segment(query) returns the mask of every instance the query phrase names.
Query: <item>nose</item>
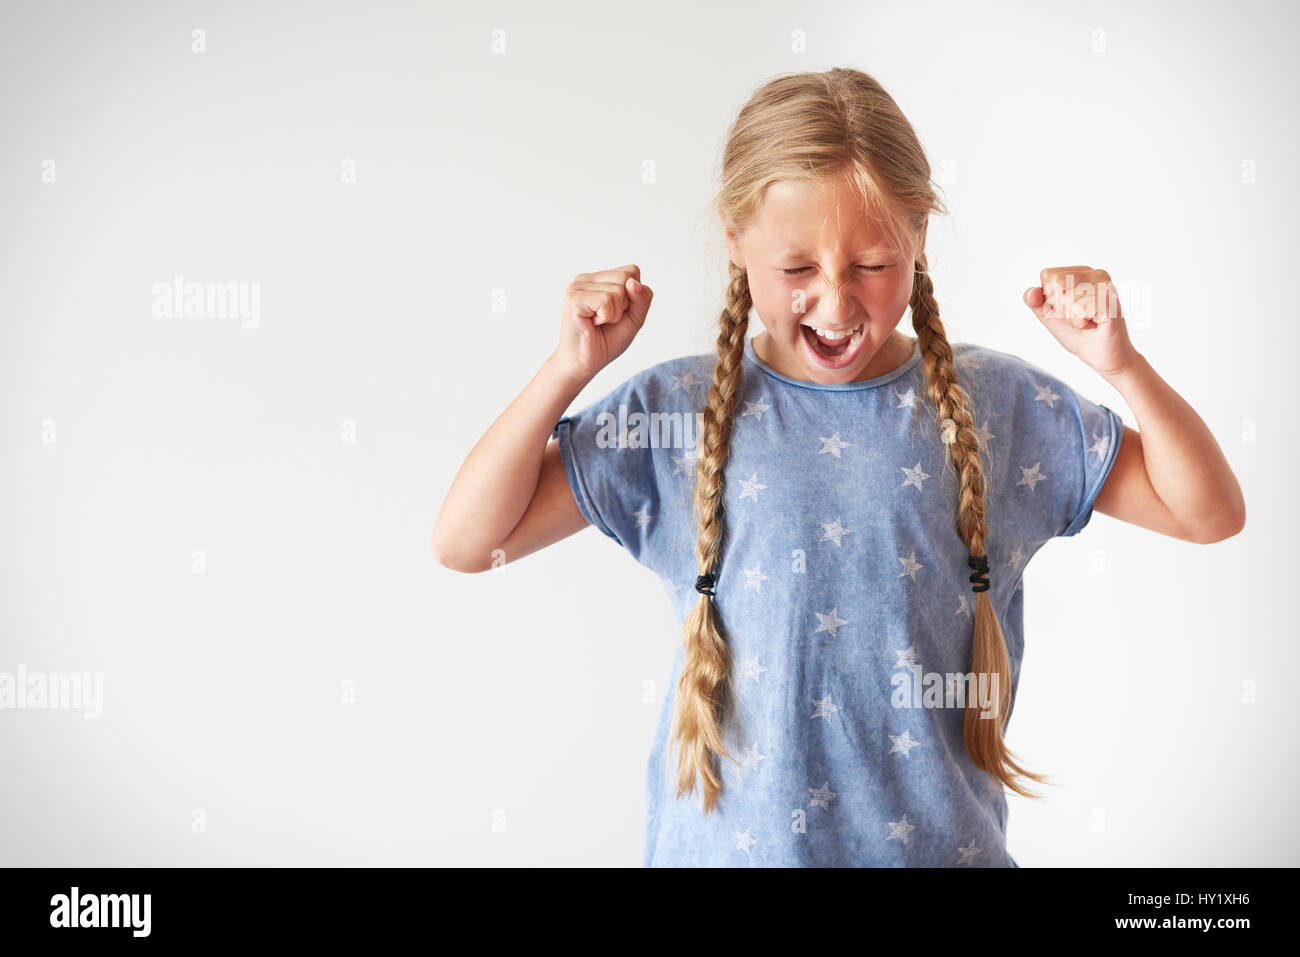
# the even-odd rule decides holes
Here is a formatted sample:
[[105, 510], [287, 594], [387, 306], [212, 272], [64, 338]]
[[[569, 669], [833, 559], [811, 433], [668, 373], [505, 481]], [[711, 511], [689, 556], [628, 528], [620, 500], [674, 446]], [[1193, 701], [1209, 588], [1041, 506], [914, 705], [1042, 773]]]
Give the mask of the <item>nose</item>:
[[830, 324], [837, 324], [846, 322], [853, 317], [854, 305], [848, 293], [848, 281], [839, 282], [829, 281], [818, 297], [816, 313]]

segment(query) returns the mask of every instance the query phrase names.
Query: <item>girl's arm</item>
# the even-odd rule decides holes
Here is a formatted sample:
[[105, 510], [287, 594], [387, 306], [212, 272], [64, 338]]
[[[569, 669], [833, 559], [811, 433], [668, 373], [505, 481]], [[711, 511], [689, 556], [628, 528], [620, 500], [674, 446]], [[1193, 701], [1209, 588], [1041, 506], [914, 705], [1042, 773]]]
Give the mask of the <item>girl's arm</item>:
[[567, 372], [554, 354], [470, 451], [450, 487], [435, 524], [432, 543], [434, 558], [443, 566], [461, 572], [479, 572], [537, 550], [578, 531], [587, 524], [574, 500], [558, 454], [558, 441], [546, 442], [558, 420], [587, 383]]
[[1140, 432], [1125, 427], [1117, 457], [1094, 504], [1098, 511], [1175, 538], [1202, 544], [1219, 542], [1240, 532], [1246, 523], [1243, 492], [1213, 434], [1195, 411], [1131, 344], [1114, 284], [1106, 271], [1082, 265], [1042, 269], [1039, 286], [1026, 289], [1024, 301], [1062, 345], [1113, 384], [1137, 418]]
[[1138, 421], [1140, 433], [1127, 428], [1112, 470], [1094, 504], [1100, 512], [1191, 542], [1211, 545], [1241, 532], [1245, 522], [1245, 504], [1241, 488], [1212, 432], [1192, 407], [1159, 375], [1144, 357], [1136, 353], [1128, 366], [1104, 376], [1122, 396]]
[[454, 479], [435, 522], [432, 543], [433, 556], [444, 567], [463, 572], [479, 572], [516, 559], [579, 531], [587, 524], [574, 499], [560, 458], [558, 442], [547, 441], [560, 417], [597, 372], [625, 350], [643, 324], [653, 296], [651, 288], [641, 284], [639, 266], [630, 265], [577, 276], [566, 290], [559, 346], [531, 381], [474, 446]]

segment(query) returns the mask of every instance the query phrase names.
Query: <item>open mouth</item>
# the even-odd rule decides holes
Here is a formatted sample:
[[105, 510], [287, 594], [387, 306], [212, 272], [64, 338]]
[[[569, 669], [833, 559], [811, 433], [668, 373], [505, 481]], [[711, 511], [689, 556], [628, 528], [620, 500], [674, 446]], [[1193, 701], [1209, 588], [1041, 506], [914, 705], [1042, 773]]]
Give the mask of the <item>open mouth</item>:
[[852, 329], [840, 330], [830, 330], [801, 324], [801, 332], [814, 356], [819, 360], [818, 364], [828, 368], [840, 368], [850, 363], [857, 353], [862, 341], [865, 322]]

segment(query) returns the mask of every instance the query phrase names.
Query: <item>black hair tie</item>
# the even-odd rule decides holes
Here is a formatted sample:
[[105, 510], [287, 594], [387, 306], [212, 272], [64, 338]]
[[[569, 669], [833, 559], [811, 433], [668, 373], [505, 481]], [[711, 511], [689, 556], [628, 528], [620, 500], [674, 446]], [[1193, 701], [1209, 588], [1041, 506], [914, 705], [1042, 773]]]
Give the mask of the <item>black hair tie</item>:
[[977, 593], [989, 591], [989, 584], [988, 573], [989, 569], [987, 555], [976, 557], [971, 555], [968, 559], [968, 564], [975, 572], [968, 578], [973, 584], [973, 591]]
[[702, 594], [713, 596], [714, 592], [713, 587], [716, 581], [716, 575], [712, 573], [700, 575], [696, 580], [695, 585], [696, 590]]

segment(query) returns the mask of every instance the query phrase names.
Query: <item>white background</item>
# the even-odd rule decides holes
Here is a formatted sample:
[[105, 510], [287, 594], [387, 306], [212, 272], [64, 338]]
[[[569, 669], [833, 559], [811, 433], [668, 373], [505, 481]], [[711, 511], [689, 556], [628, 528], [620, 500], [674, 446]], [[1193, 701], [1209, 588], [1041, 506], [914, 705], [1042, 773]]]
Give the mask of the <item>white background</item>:
[[[4, 3], [0, 40], [0, 670], [102, 672], [103, 718], [66, 710], [0, 710], [0, 863], [24, 865], [317, 864], [640, 865], [645, 762], [679, 633], [657, 579], [592, 528], [497, 573], [463, 577], [433, 562], [429, 535], [444, 493], [467, 451], [554, 349], [563, 289], [575, 274], [635, 261], [657, 293], [647, 328], [574, 404], [577, 409], [653, 362], [712, 349], [726, 269], [711, 203], [726, 128], [755, 87], [778, 73], [853, 65], [883, 82], [919, 132], [952, 215], [930, 223], [929, 261], [949, 337], [1018, 354], [1140, 426], [1117, 393], [1041, 329], [1019, 297], [1045, 266], [1084, 263], [1108, 270], [1119, 285], [1136, 347], [1210, 425], [1246, 492], [1247, 529], [1217, 546], [1188, 545], [1097, 514], [1079, 537], [1049, 542], [1026, 571], [1026, 658], [1008, 743], [1023, 762], [1062, 783], [1038, 803], [1012, 795], [1008, 847], [1021, 865], [1297, 865], [1296, 732], [1294, 309], [1289, 295], [1297, 254], [1296, 5], [1289, 3], [884, 3], [368, 3]], [[152, 288], [179, 273], [188, 281], [258, 283], [261, 320], [155, 318]]]

